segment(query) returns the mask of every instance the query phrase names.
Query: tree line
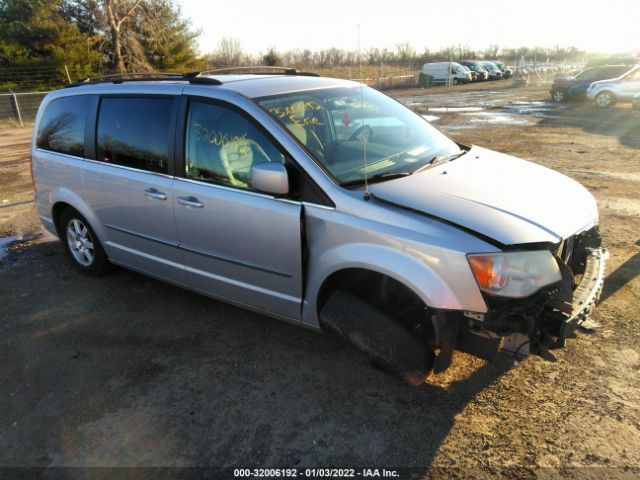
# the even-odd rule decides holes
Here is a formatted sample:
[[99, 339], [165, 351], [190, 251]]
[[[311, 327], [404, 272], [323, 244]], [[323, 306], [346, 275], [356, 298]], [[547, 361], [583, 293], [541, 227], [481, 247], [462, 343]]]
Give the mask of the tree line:
[[361, 51], [340, 49], [335, 47], [313, 51], [309, 49], [297, 49], [279, 52], [274, 48], [269, 48], [265, 54], [251, 55], [243, 51], [239, 40], [224, 38], [209, 58], [210, 63], [218, 65], [248, 65], [252, 64], [281, 65], [328, 68], [339, 66], [356, 66], [360, 64], [374, 66], [382, 64], [395, 65], [408, 69], [417, 68], [425, 63], [431, 62], [470, 59], [499, 59], [512, 64], [516, 64], [523, 59], [527, 62], [583, 62], [588, 53], [575, 47], [533, 47], [503, 48], [498, 45], [493, 45], [481, 50], [475, 50], [465, 45], [457, 45], [434, 50], [428, 48], [418, 51], [410, 43], [401, 43], [392, 48], [371, 48]]
[[20, 68], [24, 69], [63, 66], [81, 66], [89, 74], [106, 71], [116, 72], [162, 70], [188, 70], [204, 66], [203, 58], [198, 54], [196, 43], [198, 33], [182, 15], [179, 7], [171, 0], [0, 0], [0, 67]]
[[249, 54], [243, 48], [239, 40], [234, 38], [222, 38], [212, 53], [200, 54], [197, 47], [199, 33], [183, 15], [175, 0], [0, 0], [0, 86], [7, 81], [5, 77], [13, 72], [25, 72], [40, 68], [72, 68], [75, 76], [88, 76], [100, 73], [114, 73], [130, 71], [185, 71], [242, 65], [286, 65], [309, 68], [322, 68], [342, 66], [393, 64], [407, 69], [416, 69], [426, 62], [462, 59], [497, 58], [513, 64], [524, 58], [527, 62], [578, 62], [584, 60], [586, 53], [575, 47], [537, 47], [503, 48], [496, 44], [482, 50], [475, 50], [465, 45], [458, 45], [435, 50], [426, 48], [420, 51], [408, 43], [399, 43], [393, 48], [371, 48], [360, 52], [335, 48], [315, 50], [297, 49], [280, 52], [274, 47], [260, 54]]

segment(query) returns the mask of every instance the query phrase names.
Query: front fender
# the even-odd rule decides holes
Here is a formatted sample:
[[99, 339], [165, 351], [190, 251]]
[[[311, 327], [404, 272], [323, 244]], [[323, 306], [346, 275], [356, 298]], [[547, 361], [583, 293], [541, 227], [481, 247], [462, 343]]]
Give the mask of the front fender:
[[[430, 267], [426, 258], [418, 252], [407, 248], [400, 250], [382, 245], [355, 243], [335, 247], [325, 252], [316, 259], [310, 267], [305, 298], [303, 305], [303, 321], [311, 326], [319, 326], [317, 307], [318, 296], [324, 282], [333, 274], [341, 270], [358, 268], [382, 274], [397, 280], [415, 293], [429, 307], [438, 309], [486, 311], [486, 306], [476, 285], [462, 280], [454, 291], [434, 269]], [[467, 262], [463, 255], [461, 261]]]

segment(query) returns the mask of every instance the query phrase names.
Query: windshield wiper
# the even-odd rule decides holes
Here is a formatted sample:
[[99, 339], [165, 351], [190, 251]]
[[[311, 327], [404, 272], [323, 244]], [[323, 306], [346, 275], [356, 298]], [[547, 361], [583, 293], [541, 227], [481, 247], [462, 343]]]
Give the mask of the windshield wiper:
[[[367, 183], [375, 183], [387, 180], [404, 177], [411, 175], [411, 172], [387, 172], [374, 175], [367, 178]], [[364, 178], [360, 178], [358, 179], [350, 180], [339, 184], [344, 187], [364, 184], [365, 182]]]
[[465, 150], [461, 150], [457, 152], [450, 152], [443, 154], [435, 156], [432, 158], [425, 164], [419, 167], [411, 173], [417, 173], [431, 167], [435, 166], [448, 160], [448, 161], [453, 160], [462, 156], [468, 152]]

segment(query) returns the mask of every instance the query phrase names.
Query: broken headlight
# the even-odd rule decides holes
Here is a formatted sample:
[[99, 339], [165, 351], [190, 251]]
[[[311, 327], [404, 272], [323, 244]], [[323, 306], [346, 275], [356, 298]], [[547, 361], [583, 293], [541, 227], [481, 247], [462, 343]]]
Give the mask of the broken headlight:
[[551, 252], [547, 250], [536, 250], [534, 251], [521, 251], [481, 254], [471, 254], [467, 255], [471, 269], [481, 290], [492, 295], [514, 298], [523, 298], [531, 295], [541, 288], [561, 280], [561, 273], [556, 260]]

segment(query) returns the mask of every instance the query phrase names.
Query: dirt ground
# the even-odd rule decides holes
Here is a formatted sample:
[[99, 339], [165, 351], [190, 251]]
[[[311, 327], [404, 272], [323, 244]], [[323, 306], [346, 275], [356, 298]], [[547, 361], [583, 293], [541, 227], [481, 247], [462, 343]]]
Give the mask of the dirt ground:
[[[359, 467], [410, 466], [430, 476], [465, 478], [639, 478], [640, 455], [640, 114], [623, 104], [604, 111], [585, 104], [554, 105], [548, 102], [547, 86], [510, 87], [506, 82], [456, 88], [392, 92], [457, 140], [505, 152], [554, 168], [583, 183], [598, 198], [604, 242], [611, 254], [602, 302], [592, 317], [601, 327], [591, 332], [578, 332], [552, 363], [535, 356], [518, 363], [505, 356], [490, 365], [460, 353], [452, 368], [415, 390], [372, 368], [361, 354], [330, 335], [320, 335], [238, 309], [122, 269], [100, 279], [86, 279], [71, 269], [59, 241], [43, 233], [32, 203], [28, 156], [29, 128], [0, 129], [0, 236], [11, 238], [0, 245], [0, 377], [0, 466], [72, 466]], [[492, 188], [500, 188], [500, 171]]]

